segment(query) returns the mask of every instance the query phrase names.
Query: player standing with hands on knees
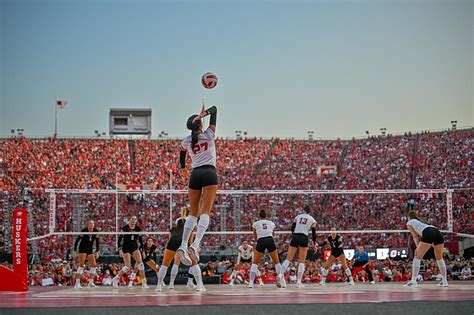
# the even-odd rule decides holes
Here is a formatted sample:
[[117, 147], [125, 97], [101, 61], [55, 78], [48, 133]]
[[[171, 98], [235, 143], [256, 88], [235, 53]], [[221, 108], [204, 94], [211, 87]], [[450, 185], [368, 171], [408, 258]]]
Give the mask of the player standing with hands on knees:
[[[182, 142], [182, 149], [180, 153], [180, 166], [185, 169], [186, 153], [191, 156], [192, 166], [192, 170], [189, 181], [189, 187], [188, 194], [190, 202], [190, 212], [184, 225], [181, 245], [176, 253], [178, 254], [182, 263], [188, 266], [192, 265], [192, 260], [199, 261], [200, 244], [205, 233], [209, 225], [210, 217], [210, 213], [214, 204], [215, 197], [218, 187], [218, 178], [216, 170], [216, 155], [215, 136], [217, 117], [217, 108], [214, 106], [206, 110], [203, 109], [199, 115], [193, 115], [188, 118], [186, 126], [191, 131], [191, 135], [187, 136]], [[194, 242], [188, 248], [188, 242], [192, 232], [197, 222], [198, 224]], [[210, 123], [207, 129], [203, 131], [202, 119], [210, 114]]]

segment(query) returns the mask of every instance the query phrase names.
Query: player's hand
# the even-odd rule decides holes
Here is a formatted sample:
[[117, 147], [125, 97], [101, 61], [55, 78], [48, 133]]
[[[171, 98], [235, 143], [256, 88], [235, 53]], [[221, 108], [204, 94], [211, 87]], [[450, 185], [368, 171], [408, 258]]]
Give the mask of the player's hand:
[[123, 257], [123, 252], [120, 248], [119, 253], [119, 257]]
[[96, 252], [95, 255], [95, 259], [98, 259], [100, 257], [100, 253], [98, 252]]

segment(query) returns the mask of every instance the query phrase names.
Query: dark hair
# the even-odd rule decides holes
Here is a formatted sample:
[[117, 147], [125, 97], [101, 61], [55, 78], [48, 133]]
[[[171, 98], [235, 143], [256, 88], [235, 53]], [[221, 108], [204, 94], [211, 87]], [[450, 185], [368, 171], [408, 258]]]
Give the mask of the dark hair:
[[409, 211], [408, 215], [410, 219], [415, 219], [423, 223], [428, 224], [430, 224], [427, 221], [421, 218], [420, 217], [417, 211], [413, 210], [411, 211]]
[[199, 132], [198, 132], [201, 127], [201, 120], [194, 121], [195, 118], [199, 116], [197, 115], [193, 115], [189, 117], [186, 124], [187, 128], [187, 129], [191, 130], [191, 145], [193, 146], [197, 144], [198, 142], [198, 138]]
[[259, 213], [259, 217], [263, 219], [267, 218], [267, 214], [265, 210], [260, 210]]
[[312, 211], [311, 210], [309, 206], [307, 205], [306, 204], [303, 208], [303, 211], [308, 214]]

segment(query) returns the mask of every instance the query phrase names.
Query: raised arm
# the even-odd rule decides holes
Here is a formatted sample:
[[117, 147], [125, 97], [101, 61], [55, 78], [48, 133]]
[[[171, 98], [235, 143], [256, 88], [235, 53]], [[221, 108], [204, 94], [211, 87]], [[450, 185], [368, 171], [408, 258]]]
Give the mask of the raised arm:
[[210, 119], [209, 128], [214, 132], [216, 131], [217, 115], [217, 108], [216, 106], [212, 106], [204, 111], [199, 115], [201, 119], [202, 118], [203, 118], [210, 115]]

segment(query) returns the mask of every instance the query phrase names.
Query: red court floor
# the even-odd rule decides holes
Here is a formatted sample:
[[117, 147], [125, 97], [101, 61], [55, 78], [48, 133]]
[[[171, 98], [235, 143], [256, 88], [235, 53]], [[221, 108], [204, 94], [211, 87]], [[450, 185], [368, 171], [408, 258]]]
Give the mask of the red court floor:
[[85, 289], [77, 290], [70, 287], [56, 287], [52, 288], [32, 287], [28, 293], [22, 293], [4, 292], [0, 293], [0, 308], [12, 308], [35, 307], [45, 308], [68, 307], [132, 306], [136, 305], [147, 306], [200, 305], [278, 304], [359, 303], [372, 303], [406, 301], [474, 301], [474, 281], [468, 282], [452, 282], [448, 288], [439, 288], [435, 283], [425, 284], [420, 284], [418, 288], [403, 288], [401, 283], [367, 284], [358, 284], [351, 286], [344, 284], [329, 284], [324, 287], [309, 285], [305, 288], [298, 289], [291, 285], [284, 289], [279, 289], [272, 285], [256, 286], [253, 290], [243, 286], [236, 286], [232, 288], [226, 285], [207, 285], [207, 292], [198, 292], [188, 289], [184, 286], [179, 286], [174, 290], [165, 289], [157, 294], [153, 288], [145, 290], [138, 287], [130, 289], [125, 287], [118, 289], [114, 289], [110, 287], [100, 287], [93, 289]]

